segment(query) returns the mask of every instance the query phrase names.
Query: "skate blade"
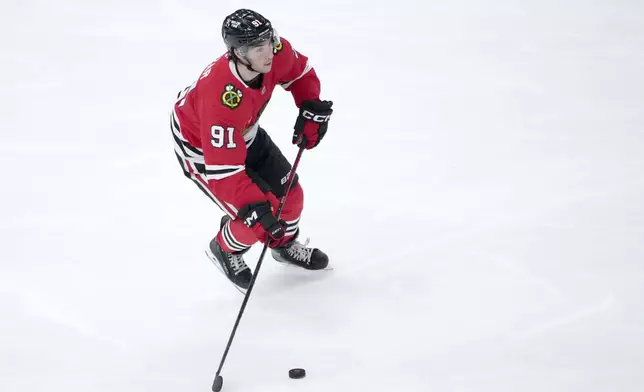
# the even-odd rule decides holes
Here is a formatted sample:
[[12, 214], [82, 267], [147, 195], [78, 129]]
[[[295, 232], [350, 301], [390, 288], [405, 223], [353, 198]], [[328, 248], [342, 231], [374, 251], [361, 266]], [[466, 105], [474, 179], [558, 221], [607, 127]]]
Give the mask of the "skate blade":
[[276, 261], [280, 264], [284, 265], [286, 267], [291, 268], [295, 268], [298, 270], [313, 272], [322, 271], [333, 271], [334, 269], [331, 265], [327, 265], [325, 268], [316, 270], [312, 269], [308, 269], [292, 263], [291, 262], [274, 259]]
[[222, 274], [226, 280], [241, 293], [245, 295], [247, 293], [247, 289], [245, 289], [235, 284], [229, 279], [228, 278], [225, 272], [219, 263], [210, 250], [208, 246], [205, 251], [206, 255]]

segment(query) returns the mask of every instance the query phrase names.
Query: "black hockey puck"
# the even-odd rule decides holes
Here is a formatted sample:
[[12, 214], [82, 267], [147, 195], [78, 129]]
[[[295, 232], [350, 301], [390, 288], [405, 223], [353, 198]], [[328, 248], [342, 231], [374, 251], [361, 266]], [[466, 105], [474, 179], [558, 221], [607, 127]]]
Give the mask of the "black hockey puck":
[[306, 372], [305, 369], [299, 368], [294, 368], [289, 370], [289, 378], [294, 379], [300, 379], [305, 377], [306, 376]]

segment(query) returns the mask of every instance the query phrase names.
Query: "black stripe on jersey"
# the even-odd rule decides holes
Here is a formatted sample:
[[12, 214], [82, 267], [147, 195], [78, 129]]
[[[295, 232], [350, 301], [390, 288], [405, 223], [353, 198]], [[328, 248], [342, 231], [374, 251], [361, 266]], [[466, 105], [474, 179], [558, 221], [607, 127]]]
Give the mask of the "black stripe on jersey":
[[206, 169], [205, 172], [206, 175], [220, 175], [230, 173], [237, 171], [240, 171], [241, 167], [235, 167], [237, 168], [233, 168], [217, 169], [216, 170], [210, 169]]
[[298, 226], [300, 218], [299, 218], [294, 221], [290, 222], [285, 222], [286, 224], [286, 228], [289, 229]]
[[228, 224], [224, 227], [223, 234], [224, 240], [225, 240], [227, 244], [232, 250], [239, 251], [245, 250], [249, 246], [244, 246], [244, 245], [235, 240], [230, 231], [229, 225]]
[[172, 113], [172, 121], [175, 129], [180, 132], [180, 127], [177, 120], [176, 119], [174, 113]]
[[203, 155], [202, 151], [199, 150], [195, 147], [190, 144], [186, 141], [185, 141], [181, 143], [183, 144], [183, 146], [189, 150], [195, 155], [199, 157], [202, 157]]
[[204, 174], [206, 170], [205, 168], [205, 164], [197, 163], [193, 163], [197, 172]]
[[182, 153], [184, 157], [187, 157], [188, 155], [186, 152], [182, 142], [179, 138], [175, 133], [173, 130], [172, 135], [173, 137], [176, 145], [178, 146]]
[[189, 178], [191, 178], [190, 173], [187, 169], [184, 162], [184, 160], [175, 150], [175, 154], [183, 171], [185, 176]]
[[[189, 150], [195, 155], [199, 156], [203, 156], [203, 152], [186, 141], [179, 139], [178, 143], [179, 143]], [[174, 126], [173, 130], [177, 132], [180, 136], [182, 134], [181, 133], [179, 125], [173, 113], [172, 116], [172, 125]]]

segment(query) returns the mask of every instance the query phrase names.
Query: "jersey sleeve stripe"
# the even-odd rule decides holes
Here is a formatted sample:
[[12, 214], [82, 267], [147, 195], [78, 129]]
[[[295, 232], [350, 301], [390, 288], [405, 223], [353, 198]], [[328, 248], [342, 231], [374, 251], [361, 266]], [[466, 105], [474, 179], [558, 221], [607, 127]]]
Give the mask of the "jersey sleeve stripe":
[[212, 167], [212, 165], [207, 165], [204, 175], [207, 180], [220, 180], [229, 177], [245, 170], [245, 166], [237, 166], [225, 168], [214, 169], [210, 169], [207, 167]]
[[312, 69], [312, 68], [307, 60], [307, 62], [304, 71], [296, 78], [293, 80], [289, 82], [281, 84], [284, 89], [288, 89], [293, 83], [300, 79]]
[[204, 158], [202, 153], [196, 148], [192, 146], [187, 142], [182, 142], [179, 137], [175, 134], [173, 134], [175, 145], [175, 151], [179, 152], [185, 158], [192, 161], [199, 163], [204, 163]]
[[243, 165], [226, 165], [212, 164], [209, 164], [205, 165], [205, 170], [210, 171], [214, 171], [228, 169], [235, 169], [235, 170], [239, 169], [243, 169], [246, 167]]
[[201, 163], [204, 161], [203, 154], [203, 150], [192, 145], [185, 139], [181, 133], [179, 123], [173, 110], [171, 117], [171, 126], [173, 134], [175, 145], [175, 151], [178, 149], [186, 159], [189, 159]]

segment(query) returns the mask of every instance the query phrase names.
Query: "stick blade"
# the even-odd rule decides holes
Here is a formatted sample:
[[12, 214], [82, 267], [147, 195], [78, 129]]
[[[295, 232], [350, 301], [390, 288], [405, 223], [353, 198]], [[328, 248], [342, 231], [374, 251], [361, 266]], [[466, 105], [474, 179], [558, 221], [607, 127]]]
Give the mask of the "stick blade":
[[219, 375], [217, 375], [214, 380], [212, 387], [212, 391], [215, 392], [219, 392], [222, 390], [223, 384], [223, 377]]

